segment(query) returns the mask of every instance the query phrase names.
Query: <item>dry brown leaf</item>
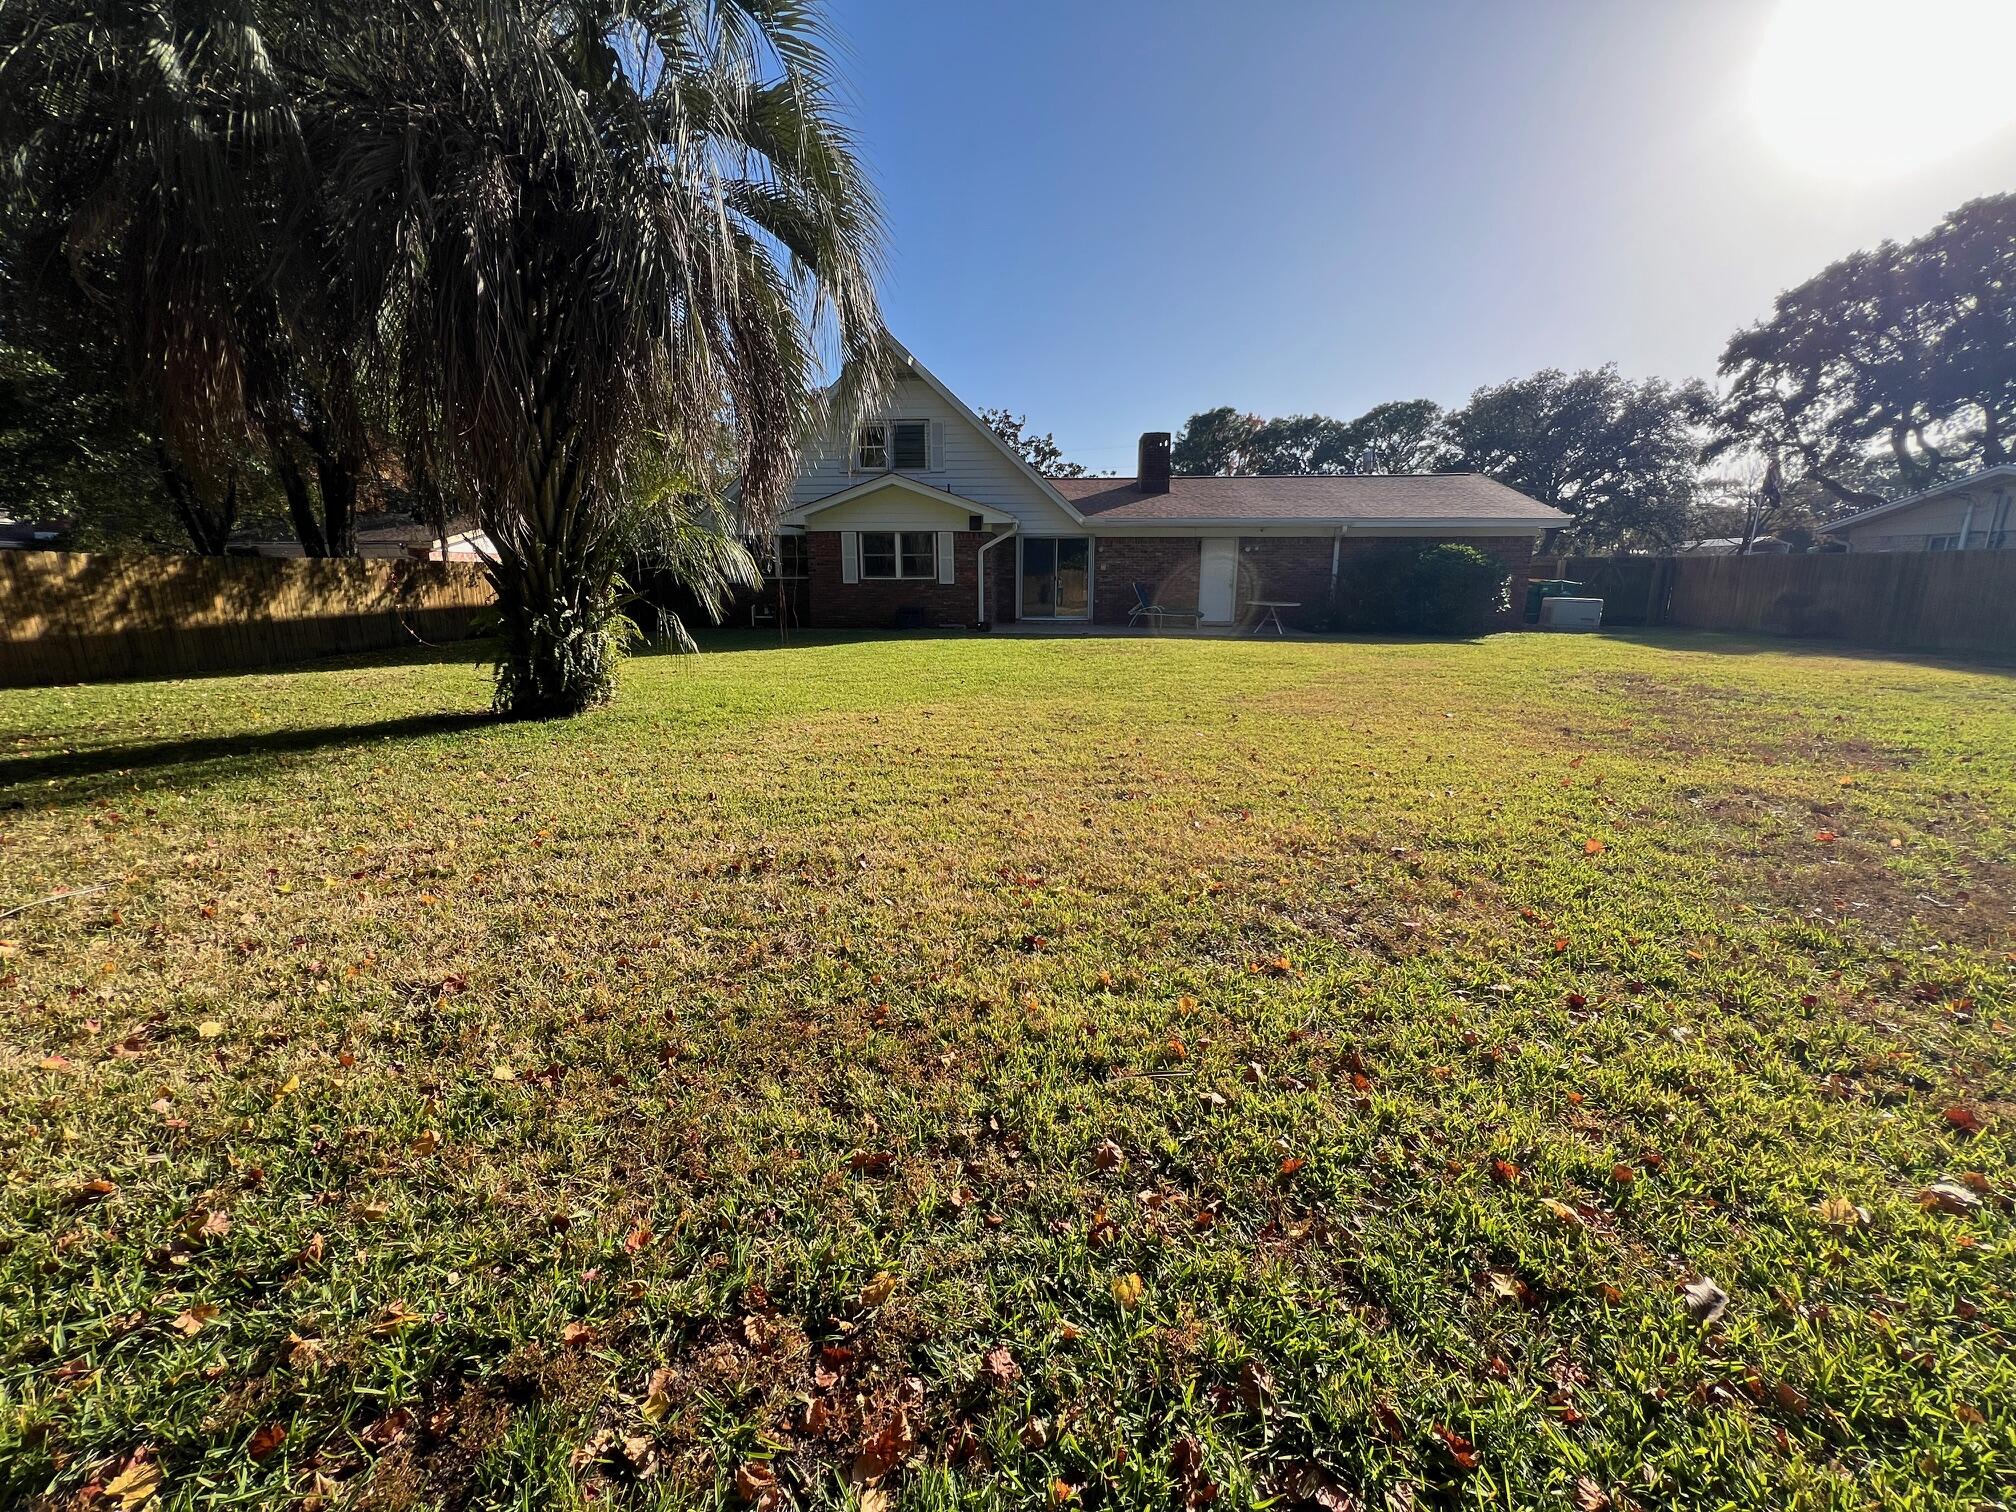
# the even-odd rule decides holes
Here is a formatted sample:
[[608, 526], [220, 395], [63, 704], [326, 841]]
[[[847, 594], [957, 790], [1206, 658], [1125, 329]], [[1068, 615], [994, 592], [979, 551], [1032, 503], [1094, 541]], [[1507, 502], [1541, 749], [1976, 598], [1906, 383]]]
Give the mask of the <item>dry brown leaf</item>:
[[760, 1461], [749, 1461], [737, 1468], [735, 1480], [737, 1492], [741, 1499], [759, 1512], [769, 1512], [781, 1503], [782, 1493], [776, 1475], [768, 1464]]
[[274, 1420], [257, 1429], [248, 1441], [247, 1452], [255, 1462], [262, 1462], [276, 1451], [287, 1436], [286, 1425]]
[[1943, 1180], [1921, 1190], [1917, 1195], [1920, 1205], [1928, 1210], [1956, 1216], [1965, 1216], [1977, 1212], [1982, 1206], [1980, 1197], [1964, 1184], [1950, 1180]]
[[647, 1422], [657, 1423], [668, 1417], [673, 1405], [671, 1390], [675, 1380], [674, 1372], [666, 1368], [653, 1370], [647, 1382], [646, 1392], [640, 1411]]
[[142, 1459], [137, 1453], [116, 1476], [102, 1486], [103, 1495], [115, 1502], [122, 1512], [136, 1512], [150, 1503], [160, 1490], [165, 1478], [160, 1465], [151, 1459]]
[[201, 1331], [204, 1326], [217, 1318], [221, 1312], [217, 1306], [200, 1302], [184, 1310], [172, 1320], [172, 1326], [192, 1338]]
[[888, 1301], [898, 1287], [900, 1278], [890, 1272], [880, 1272], [863, 1287], [861, 1295], [862, 1304], [866, 1307], [879, 1307]]

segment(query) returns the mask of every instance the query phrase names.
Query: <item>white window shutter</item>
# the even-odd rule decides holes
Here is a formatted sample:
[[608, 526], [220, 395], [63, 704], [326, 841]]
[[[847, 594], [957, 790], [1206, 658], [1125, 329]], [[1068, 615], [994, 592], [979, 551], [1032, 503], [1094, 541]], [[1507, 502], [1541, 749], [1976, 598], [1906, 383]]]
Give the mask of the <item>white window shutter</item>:
[[945, 468], [944, 446], [945, 442], [945, 428], [942, 420], [932, 420], [929, 427], [929, 442], [928, 470], [932, 472], [943, 472]]
[[942, 584], [951, 584], [955, 582], [954, 533], [949, 531], [939, 531], [937, 535], [936, 552], [937, 556], [938, 582]]
[[841, 536], [841, 575], [843, 584], [856, 584], [859, 580], [859, 533], [854, 531], [842, 531]]

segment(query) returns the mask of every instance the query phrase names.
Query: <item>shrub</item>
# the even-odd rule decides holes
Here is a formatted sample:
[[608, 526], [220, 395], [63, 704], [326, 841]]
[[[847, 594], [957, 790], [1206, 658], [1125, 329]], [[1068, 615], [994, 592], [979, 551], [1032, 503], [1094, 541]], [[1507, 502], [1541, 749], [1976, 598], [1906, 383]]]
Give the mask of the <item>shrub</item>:
[[1506, 605], [1507, 568], [1498, 559], [1473, 547], [1455, 543], [1396, 543], [1352, 562], [1339, 577], [1337, 621], [1349, 629], [1461, 636], [1480, 634], [1491, 628]]

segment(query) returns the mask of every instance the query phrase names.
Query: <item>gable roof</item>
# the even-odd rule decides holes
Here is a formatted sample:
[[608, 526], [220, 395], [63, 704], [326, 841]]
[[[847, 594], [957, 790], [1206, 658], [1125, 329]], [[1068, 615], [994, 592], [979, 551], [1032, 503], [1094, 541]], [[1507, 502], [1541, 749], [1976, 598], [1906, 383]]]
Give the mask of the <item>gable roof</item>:
[[2016, 464], [2001, 464], [1884, 503], [1834, 522], [1823, 528], [1830, 533], [1863, 524], [1915, 505], [1952, 494], [1966, 491], [1988, 480], [2006, 477], [2016, 482]]
[[886, 489], [892, 489], [912, 494], [931, 501], [955, 507], [962, 513], [981, 516], [988, 524], [1015, 524], [1015, 516], [967, 497], [932, 486], [904, 474], [892, 471], [875, 473], [857, 484], [785, 511], [779, 518], [779, 524], [801, 524], [812, 515]]
[[899, 364], [928, 387], [960, 417], [989, 442], [1030, 481], [1043, 491], [1048, 498], [1074, 520], [1083, 523], [1084, 517], [1053, 480], [1039, 472], [898, 341], [891, 335], [886, 340]]
[[1173, 476], [1168, 494], [1142, 493], [1135, 478], [1080, 478], [1052, 480], [1086, 518], [1096, 524], [1271, 524], [1502, 525], [1524, 529], [1552, 528], [1569, 524], [1570, 517], [1480, 473], [1411, 475]]

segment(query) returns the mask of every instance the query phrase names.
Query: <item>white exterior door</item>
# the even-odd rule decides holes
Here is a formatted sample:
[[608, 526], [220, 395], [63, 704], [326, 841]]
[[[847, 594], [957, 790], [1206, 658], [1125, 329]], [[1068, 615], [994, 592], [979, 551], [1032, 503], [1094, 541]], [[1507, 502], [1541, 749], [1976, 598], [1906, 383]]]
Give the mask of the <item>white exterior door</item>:
[[1234, 617], [1238, 560], [1238, 543], [1236, 539], [1207, 537], [1201, 540], [1200, 581], [1198, 605], [1200, 624], [1230, 624]]

